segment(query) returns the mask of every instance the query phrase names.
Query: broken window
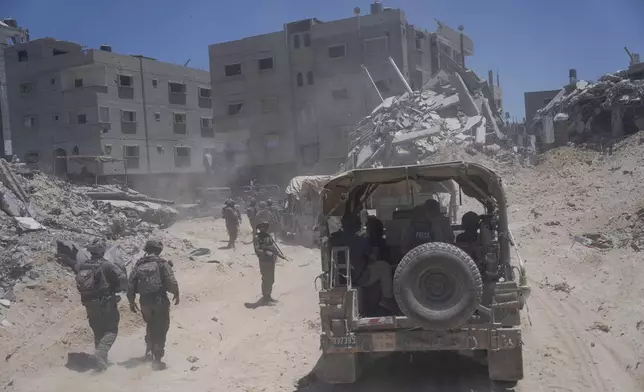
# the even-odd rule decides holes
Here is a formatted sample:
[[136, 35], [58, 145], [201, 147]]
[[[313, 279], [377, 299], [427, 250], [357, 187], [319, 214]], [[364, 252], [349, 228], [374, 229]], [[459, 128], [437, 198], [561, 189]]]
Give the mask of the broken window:
[[345, 57], [346, 53], [346, 45], [342, 44], [338, 45], [336, 45], [328, 47], [328, 54], [330, 58], [338, 58]]
[[119, 74], [118, 77], [118, 85], [121, 87], [132, 87], [133, 85], [133, 77], [129, 75], [125, 75]]
[[139, 167], [139, 145], [123, 145], [123, 156], [125, 160], [126, 166], [128, 168], [133, 168], [135, 169]]
[[35, 151], [33, 152], [27, 152], [25, 155], [25, 162], [29, 164], [34, 164], [39, 162], [40, 154], [39, 152]]
[[51, 85], [55, 85], [56, 84], [56, 80], [55, 78], [51, 78], [50, 83]]
[[389, 84], [387, 81], [383, 80], [379, 80], [375, 82], [376, 87], [377, 87], [381, 94], [385, 94], [390, 92], [390, 89]]
[[308, 71], [307, 74], [307, 83], [308, 85], [312, 85], [314, 84], [314, 80], [313, 73], [312, 71]]
[[131, 123], [136, 122], [136, 113], [135, 111], [123, 110], [121, 112], [121, 121], [124, 122]]
[[74, 81], [74, 86], [75, 88], [79, 88], [83, 87], [83, 79], [81, 78], [75, 78]]
[[233, 104], [228, 104], [228, 115], [236, 115], [240, 114], [243, 108], [244, 104], [242, 103], [231, 103]]
[[186, 120], [187, 116], [185, 113], [173, 113], [174, 124], [186, 124]]
[[303, 85], [303, 77], [302, 73], [298, 73], [296, 76], [296, 82], [298, 87], [302, 87]]
[[311, 43], [310, 33], [304, 33], [303, 36], [303, 43], [304, 47], [310, 47]]
[[99, 122], [108, 123], [110, 122], [109, 111], [109, 107], [100, 107], [99, 110]]
[[348, 94], [348, 90], [345, 88], [341, 89], [335, 90], [332, 91], [332, 96], [334, 100], [342, 100], [347, 99], [349, 98]]
[[25, 116], [24, 119], [24, 127], [28, 129], [35, 129], [37, 126], [37, 117], [35, 116]]
[[87, 115], [85, 114], [77, 114], [77, 123], [80, 124], [86, 124], [87, 122]]
[[375, 38], [369, 39], [365, 39], [364, 44], [365, 55], [374, 55], [383, 54], [387, 53], [388, 49], [388, 40], [386, 36], [382, 37]]
[[225, 76], [234, 76], [241, 75], [242, 73], [242, 64], [240, 63], [234, 63], [236, 64], [225, 65]]
[[170, 93], [175, 94], [186, 94], [186, 85], [182, 83], [170, 82], [169, 83], [168, 82], [169, 86]]
[[77, 155], [75, 156], [79, 155], [80, 152], [79, 147], [78, 145], [75, 145], [72, 150], [72, 155]]
[[19, 88], [20, 94], [28, 94], [32, 92], [34, 88], [34, 87], [33, 83], [29, 82], [25, 82], [27, 83], [20, 83]]
[[112, 145], [110, 144], [106, 144], [104, 147], [104, 154], [107, 155], [111, 155], [112, 151]]
[[28, 61], [28, 52], [24, 50], [20, 50], [22, 51], [18, 51], [18, 61], [21, 62]]
[[415, 40], [415, 48], [418, 50], [422, 50], [423, 38], [424, 37], [416, 37]]
[[212, 118], [206, 117], [201, 117], [201, 128], [204, 129], [212, 128], [213, 126], [213, 122]]
[[298, 35], [293, 35], [293, 45], [295, 49], [299, 49], [300, 47], [300, 36]]
[[211, 89], [205, 88], [201, 88], [200, 86], [199, 91], [199, 97], [205, 99], [210, 99], [211, 97]]
[[55, 114], [51, 116], [53, 117], [52, 118], [54, 122], [60, 121], [59, 120], [60, 117], [59, 114]]
[[155, 112], [154, 115], [155, 120], [158, 122], [160, 121], [161, 117], [161, 116], [160, 112]]
[[175, 167], [189, 167], [191, 164], [191, 147], [180, 146], [182, 147], [175, 147]]
[[159, 87], [158, 86], [158, 80], [156, 79], [152, 79], [152, 86], [155, 88]]
[[263, 58], [258, 60], [258, 67], [260, 71], [269, 70], [274, 68], [274, 58], [272, 57], [266, 57], [268, 58]]
[[54, 48], [52, 51], [54, 57], [55, 56], [62, 55], [67, 53], [67, 51], [62, 50]]
[[273, 96], [272, 97], [268, 97], [262, 98], [261, 102], [262, 106], [262, 112], [265, 113], [275, 112], [278, 111], [279, 106], [279, 102], [277, 97]]

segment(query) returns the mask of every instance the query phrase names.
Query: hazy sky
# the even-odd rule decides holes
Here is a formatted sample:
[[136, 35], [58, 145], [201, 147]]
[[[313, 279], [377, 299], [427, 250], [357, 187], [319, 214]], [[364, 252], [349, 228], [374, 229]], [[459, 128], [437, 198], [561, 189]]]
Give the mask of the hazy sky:
[[[628, 67], [628, 58], [622, 47], [644, 54], [644, 0], [382, 0], [385, 6], [404, 9], [410, 22], [433, 32], [436, 18], [455, 28], [460, 24], [474, 41], [475, 55], [468, 58], [468, 65], [485, 79], [489, 69], [500, 71], [505, 110], [520, 118], [524, 115], [523, 93], [527, 91], [556, 89], [566, 82], [569, 68], [576, 68], [580, 79], [593, 79], [603, 74]], [[163, 0], [0, 0], [0, 17], [13, 17], [23, 26], [29, 29], [33, 38], [48, 36], [78, 42], [94, 49], [103, 43], [111, 44], [114, 51], [126, 54], [143, 54], [160, 60], [183, 64], [190, 58], [190, 66], [208, 70], [208, 45], [279, 30], [285, 22], [315, 17], [324, 21], [350, 17], [356, 5], [368, 13], [370, 0], [237, 0], [231, 1]]]

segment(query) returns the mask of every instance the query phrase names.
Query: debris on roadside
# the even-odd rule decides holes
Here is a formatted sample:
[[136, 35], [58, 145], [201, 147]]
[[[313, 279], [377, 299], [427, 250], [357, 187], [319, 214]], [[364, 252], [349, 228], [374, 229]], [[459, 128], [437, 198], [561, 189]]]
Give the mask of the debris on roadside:
[[574, 242], [579, 243], [587, 247], [595, 248], [600, 249], [608, 249], [613, 248], [613, 240], [605, 235], [600, 233], [586, 233], [574, 237]]
[[594, 322], [592, 326], [588, 329], [593, 330], [598, 330], [607, 333], [611, 331], [611, 327], [608, 325], [604, 323], [600, 322]]

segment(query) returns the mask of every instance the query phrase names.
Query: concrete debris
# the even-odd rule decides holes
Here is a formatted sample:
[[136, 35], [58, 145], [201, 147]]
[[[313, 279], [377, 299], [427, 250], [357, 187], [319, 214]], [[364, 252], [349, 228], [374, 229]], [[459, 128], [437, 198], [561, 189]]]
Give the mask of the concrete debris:
[[5, 299], [0, 299], [0, 305], [1, 305], [6, 308], [10, 308], [11, 304], [11, 302], [9, 300]]
[[188, 358], [187, 356], [187, 361], [191, 363], [195, 363], [199, 361], [199, 358], [194, 356], [189, 356]]
[[503, 119], [490, 107], [484, 90], [487, 84], [470, 71], [455, 63], [450, 74], [443, 70], [426, 83], [422, 90], [395, 97], [389, 97], [368, 116], [361, 120], [354, 131], [350, 132], [350, 145], [349, 160], [344, 167], [348, 169], [354, 168], [387, 166], [425, 162], [437, 157], [441, 146], [446, 143], [460, 144], [464, 148], [473, 143], [480, 145], [496, 143], [506, 138], [499, 130], [504, 124]]
[[12, 324], [7, 320], [2, 320], [0, 323], [3, 327], [8, 328], [12, 326]]
[[14, 217], [15, 221], [16, 221], [19, 232], [23, 233], [25, 232], [43, 230], [47, 229], [33, 218], [29, 217]]

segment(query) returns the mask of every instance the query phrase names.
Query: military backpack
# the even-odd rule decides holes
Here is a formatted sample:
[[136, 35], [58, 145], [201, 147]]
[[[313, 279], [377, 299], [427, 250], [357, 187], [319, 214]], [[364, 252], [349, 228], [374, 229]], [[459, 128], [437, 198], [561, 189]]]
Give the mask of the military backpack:
[[153, 294], [157, 294], [163, 292], [163, 285], [159, 263], [158, 259], [151, 257], [146, 257], [137, 264], [135, 273], [137, 281], [137, 290], [140, 295]]

